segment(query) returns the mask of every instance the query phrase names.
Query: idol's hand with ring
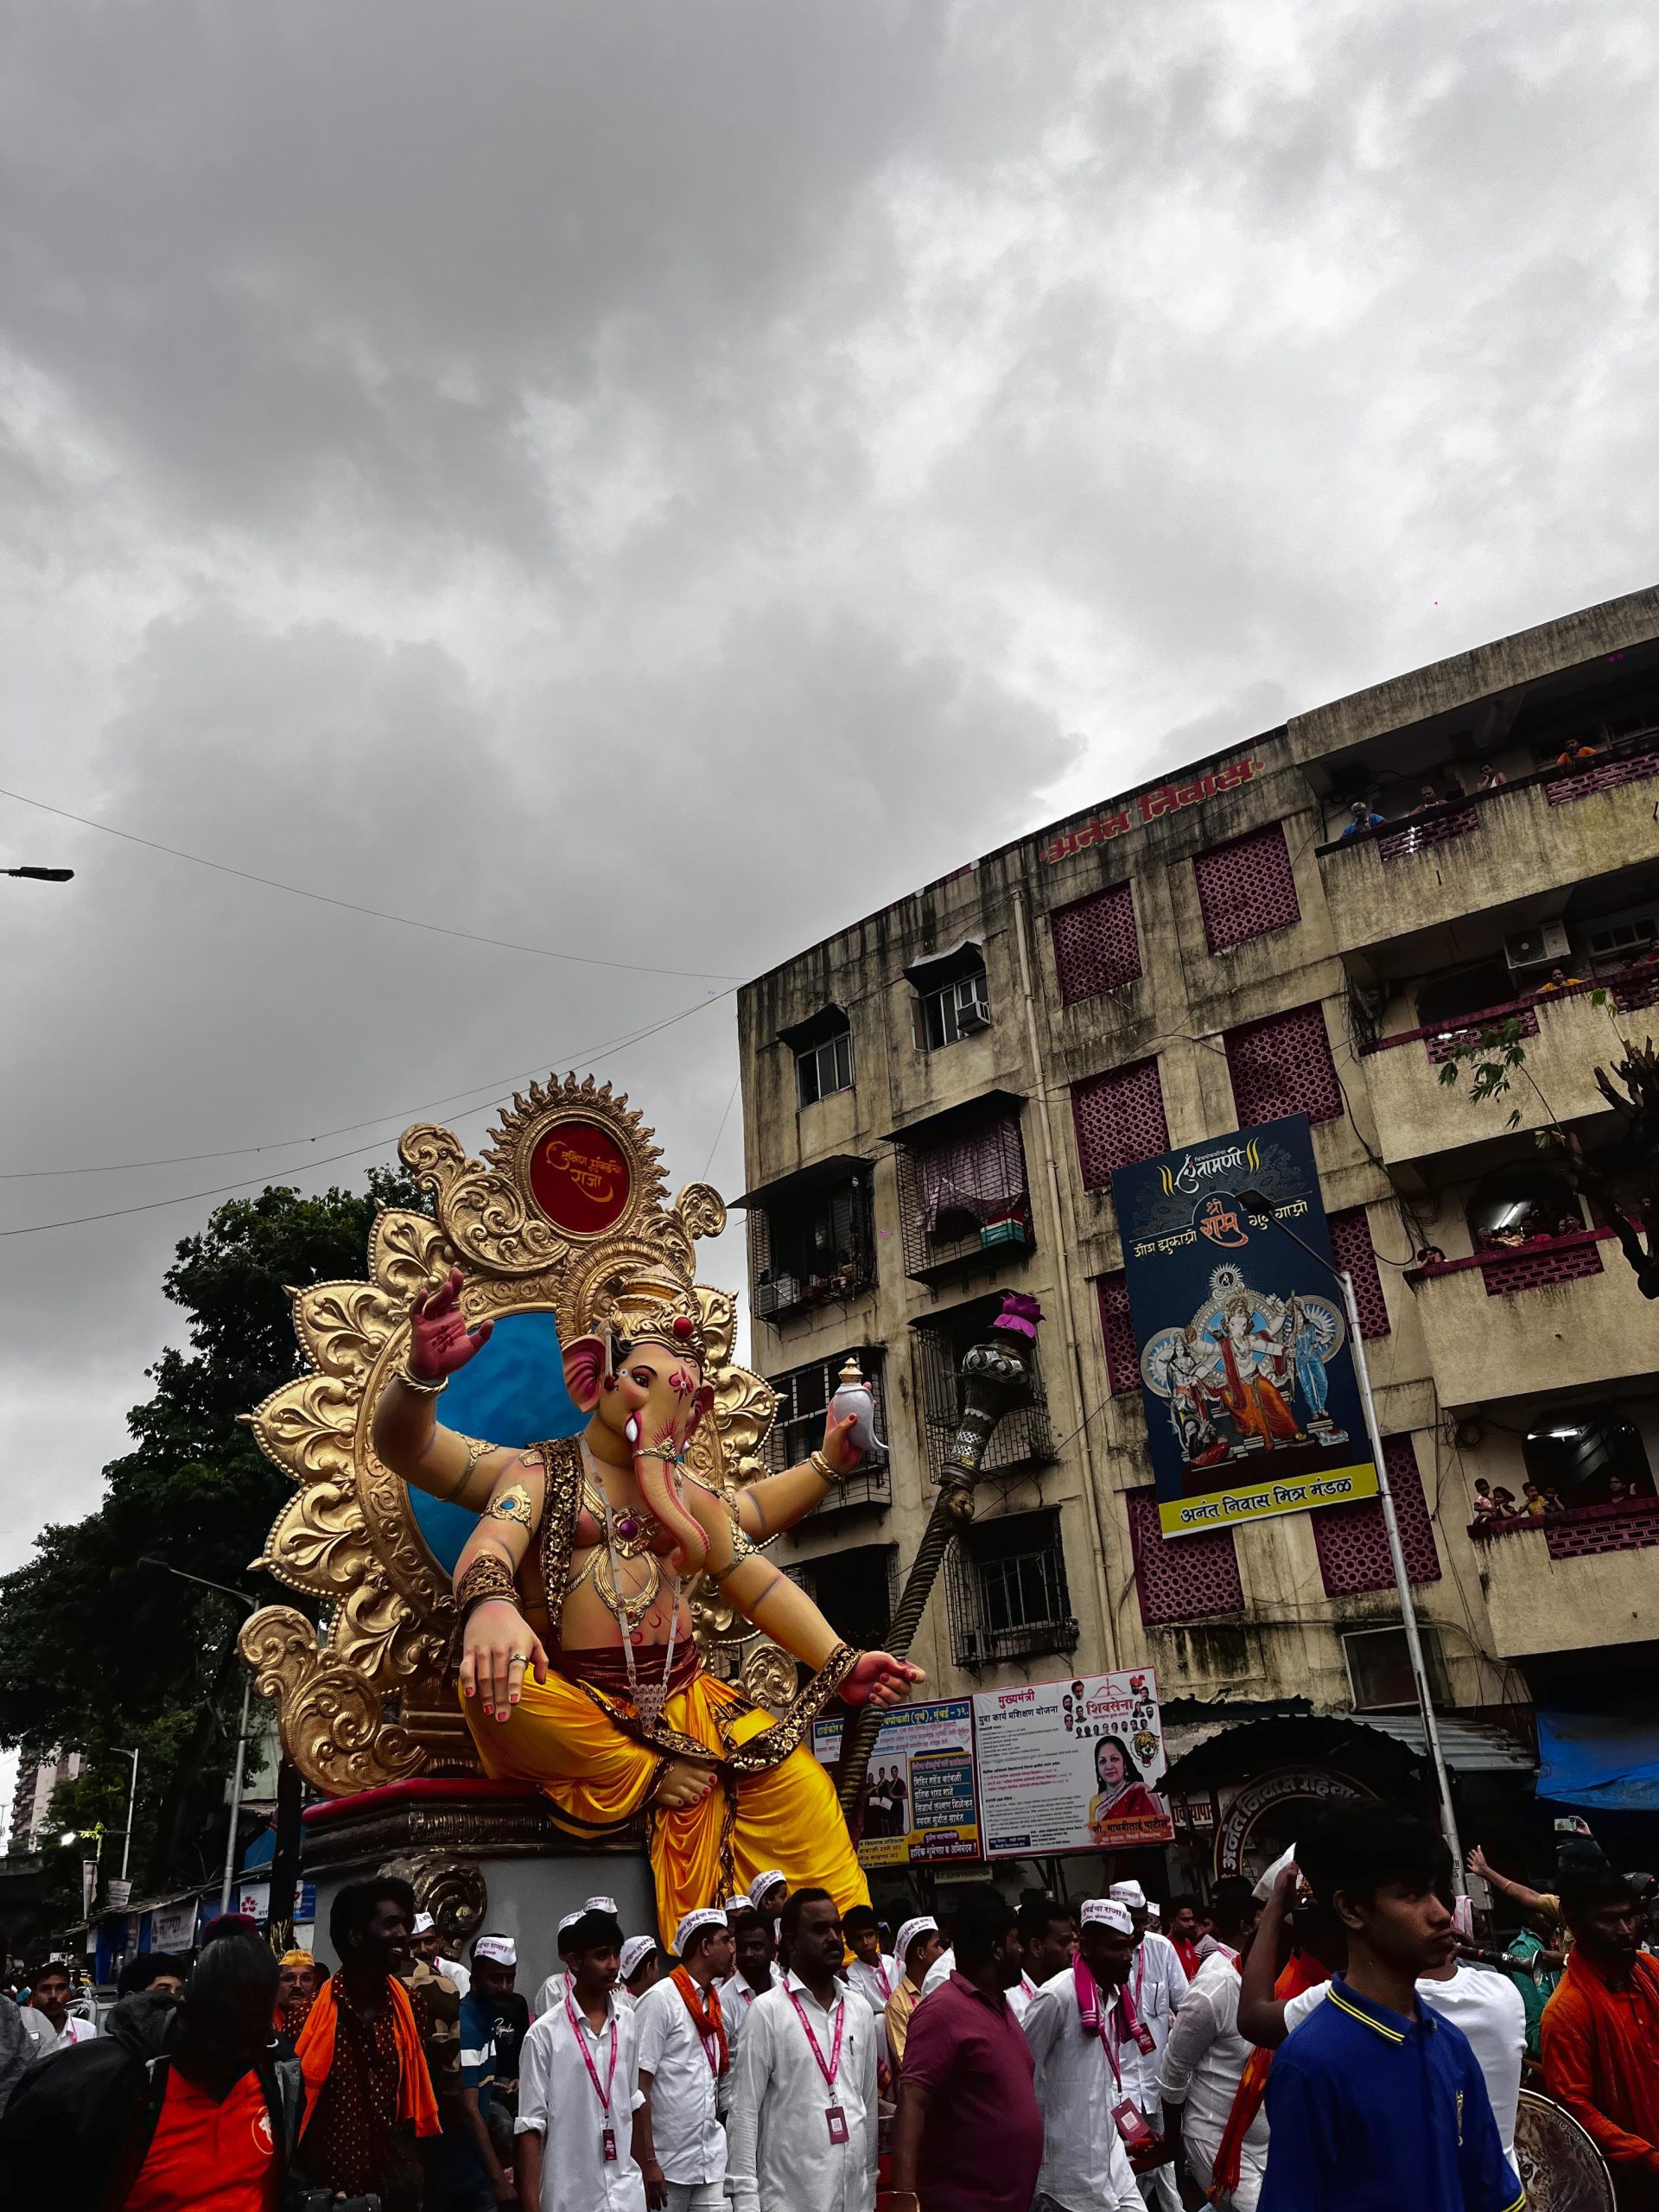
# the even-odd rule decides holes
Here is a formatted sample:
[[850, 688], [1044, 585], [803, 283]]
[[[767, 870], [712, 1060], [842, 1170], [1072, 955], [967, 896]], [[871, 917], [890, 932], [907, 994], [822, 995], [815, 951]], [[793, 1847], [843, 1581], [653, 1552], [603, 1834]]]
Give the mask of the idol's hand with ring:
[[459, 1679], [464, 1695], [480, 1697], [485, 1714], [505, 1723], [520, 1698], [526, 1673], [532, 1671], [537, 1683], [545, 1683], [548, 1662], [545, 1650], [514, 1605], [505, 1599], [492, 1599], [474, 1607], [467, 1620]]

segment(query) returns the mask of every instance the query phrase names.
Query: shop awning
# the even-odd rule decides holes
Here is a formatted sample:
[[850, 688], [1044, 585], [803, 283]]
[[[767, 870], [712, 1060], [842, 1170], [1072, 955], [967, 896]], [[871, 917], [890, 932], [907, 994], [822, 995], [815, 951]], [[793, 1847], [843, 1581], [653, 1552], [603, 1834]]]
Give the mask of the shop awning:
[[1593, 1707], [1540, 1706], [1536, 1710], [1541, 1762], [1536, 1788], [1539, 1798], [1585, 1808], [1611, 1811], [1659, 1811], [1659, 1719], [1649, 1707], [1610, 1706], [1603, 1700]]

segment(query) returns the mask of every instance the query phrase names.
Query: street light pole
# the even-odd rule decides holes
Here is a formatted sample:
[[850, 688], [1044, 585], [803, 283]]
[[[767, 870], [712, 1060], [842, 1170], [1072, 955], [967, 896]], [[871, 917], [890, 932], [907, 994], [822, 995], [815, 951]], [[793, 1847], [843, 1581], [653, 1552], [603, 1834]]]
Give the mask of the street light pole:
[[1361, 1401], [1375, 1466], [1378, 1496], [1402, 1620], [1409, 1665], [1435, 1777], [1442, 1828], [1452, 1853], [1453, 1885], [1456, 1895], [1467, 1895], [1463, 1854], [1446, 1766], [1420, 1634], [1419, 1625], [1376, 1416], [1351, 1275], [1336, 1267], [1277, 1218], [1269, 1198], [1254, 1189], [1238, 1192], [1240, 1201], [1254, 1215], [1260, 1215], [1332, 1276], [1341, 1287]]
[[131, 1772], [120, 1878], [124, 1882], [128, 1878], [131, 1841], [135, 1813], [137, 1784], [139, 1760], [139, 1750], [135, 1748], [129, 1751], [115, 1747], [120, 1755], [129, 1757], [131, 1761]]
[[[220, 1901], [220, 1914], [228, 1913], [235, 1870], [236, 1845], [241, 1806], [245, 1757], [247, 1739], [252, 1675], [245, 1666], [239, 1728], [233, 1755], [228, 1826]], [[160, 1567], [162, 1571], [237, 1599], [251, 1611], [264, 1601], [240, 1590], [180, 1569], [152, 1555], [141, 1555], [138, 1563]]]

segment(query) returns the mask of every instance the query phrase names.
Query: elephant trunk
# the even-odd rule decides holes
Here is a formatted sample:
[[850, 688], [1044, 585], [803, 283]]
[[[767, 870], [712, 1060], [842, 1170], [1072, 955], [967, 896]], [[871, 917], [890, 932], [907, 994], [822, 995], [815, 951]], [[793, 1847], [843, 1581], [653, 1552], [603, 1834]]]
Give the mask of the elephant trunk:
[[675, 1541], [667, 1560], [673, 1573], [686, 1579], [702, 1573], [708, 1563], [708, 1536], [677, 1494], [672, 1467], [660, 1457], [640, 1451], [636, 1446], [633, 1465], [636, 1479], [648, 1510]]

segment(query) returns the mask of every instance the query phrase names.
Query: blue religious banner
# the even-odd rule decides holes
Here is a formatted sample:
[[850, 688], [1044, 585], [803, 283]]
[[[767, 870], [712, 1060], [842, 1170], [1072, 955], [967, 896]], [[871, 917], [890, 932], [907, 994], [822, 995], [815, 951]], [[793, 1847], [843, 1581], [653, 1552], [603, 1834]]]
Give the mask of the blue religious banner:
[[[1377, 1477], [1365, 1429], [1340, 1285], [1332, 1269], [1332, 1248], [1306, 1116], [1295, 1115], [1114, 1171], [1113, 1182], [1162, 1533], [1178, 1536], [1376, 1495]], [[1273, 1218], [1242, 1201], [1243, 1192], [1270, 1202]]]

